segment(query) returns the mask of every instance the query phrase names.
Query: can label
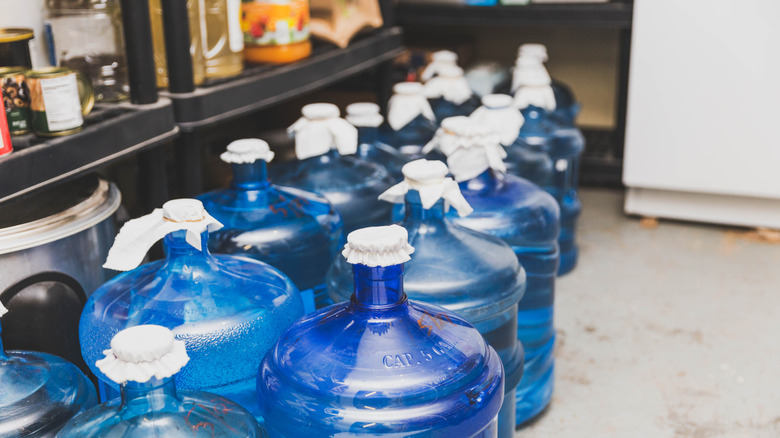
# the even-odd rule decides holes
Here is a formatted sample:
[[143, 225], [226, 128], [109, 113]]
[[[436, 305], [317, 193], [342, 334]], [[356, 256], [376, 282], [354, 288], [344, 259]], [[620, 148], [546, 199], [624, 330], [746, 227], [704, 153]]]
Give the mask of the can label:
[[2, 94], [8, 126], [10, 133], [14, 135], [23, 134], [30, 130], [30, 92], [23, 74], [19, 73], [17, 74], [11, 74], [0, 77], [0, 87], [2, 90]]
[[10, 133], [8, 127], [5, 111], [0, 111], [0, 156], [4, 155], [12, 151], [12, 147]]
[[81, 127], [84, 123], [78, 89], [78, 84], [75, 72], [56, 77], [44, 78], [29, 78], [28, 83], [31, 93], [31, 105], [33, 128], [36, 133], [52, 133], [69, 130]]
[[244, 39], [247, 45], [262, 46], [272, 46], [293, 44], [303, 42], [309, 39], [309, 26], [310, 16], [308, 0], [291, 0], [284, 3], [252, 2], [242, 4], [242, 29], [244, 33]]

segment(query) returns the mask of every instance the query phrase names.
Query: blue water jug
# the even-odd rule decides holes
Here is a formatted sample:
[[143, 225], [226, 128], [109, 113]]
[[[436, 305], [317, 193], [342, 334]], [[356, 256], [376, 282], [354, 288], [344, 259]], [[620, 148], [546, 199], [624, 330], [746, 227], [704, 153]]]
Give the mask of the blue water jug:
[[408, 300], [405, 293], [404, 264], [414, 250], [408, 244], [406, 231], [397, 225], [362, 229], [349, 234], [344, 254], [350, 275], [348, 300], [320, 310], [296, 322], [263, 361], [258, 374], [258, 393], [269, 434], [273, 438], [353, 436], [495, 438], [497, 417], [503, 398], [503, 372], [499, 356], [467, 321], [442, 307]]
[[449, 117], [461, 115], [469, 115], [478, 107], [479, 101], [474, 95], [468, 82], [464, 76], [464, 71], [456, 65], [445, 65], [438, 68], [438, 75], [425, 83], [424, 88], [424, 92], [430, 103], [432, 109], [437, 120], [441, 121]]
[[[549, 59], [546, 47], [541, 44], [522, 44], [518, 50], [518, 55], [513, 76], [512, 91], [515, 95], [520, 88], [538, 83], [541, 79], [544, 85], [549, 86], [552, 94], [545, 94], [549, 98], [553, 98], [549, 107], [537, 102], [530, 102], [549, 110], [555, 120], [565, 125], [573, 125], [575, 120], [581, 108], [569, 86], [561, 82], [551, 78], [543, 64]], [[517, 105], [521, 108], [525, 107], [529, 102]]]
[[[79, 333], [83, 357], [100, 380], [101, 400], [105, 401], [116, 396], [119, 387], [95, 365], [109, 346], [114, 335], [123, 329], [137, 325], [154, 324], [170, 328], [176, 336], [186, 344], [191, 360], [175, 377], [178, 388], [204, 390], [224, 396], [240, 404], [257, 416], [258, 410], [254, 389], [254, 377], [262, 357], [288, 327], [303, 314], [302, 302], [296, 287], [285, 275], [267, 264], [247, 258], [228, 255], [212, 255], [208, 250], [208, 234], [222, 226], [205, 211], [200, 201], [192, 199], [168, 201], [163, 207], [148, 215], [125, 224], [117, 237], [104, 266], [109, 269], [125, 271], [100, 287], [89, 298], [81, 316]], [[149, 248], [164, 237], [165, 259], [139, 266]]]
[[377, 104], [366, 102], [352, 103], [346, 107], [346, 120], [358, 129], [358, 146], [357, 155], [366, 160], [377, 163], [386, 167], [394, 179], [402, 178], [401, 168], [408, 162], [409, 157], [405, 156], [397, 149], [380, 141], [379, 130], [384, 121]]
[[207, 211], [222, 224], [222, 228], [210, 234], [209, 249], [215, 253], [245, 255], [269, 264], [283, 272], [293, 281], [300, 291], [306, 313], [314, 311], [315, 301], [322, 304], [326, 297], [324, 281], [327, 270], [334, 256], [343, 245], [342, 221], [335, 209], [326, 199], [312, 193], [292, 188], [279, 187], [268, 181], [266, 165], [274, 156], [265, 141], [258, 139], [243, 139], [232, 142], [221, 156], [222, 160], [233, 165], [233, 179], [229, 187], [204, 194], [199, 197]]
[[[457, 183], [446, 176], [448, 167], [440, 161], [416, 160], [403, 168], [405, 179], [381, 197], [393, 203], [405, 202], [405, 217], [399, 224], [408, 231], [410, 243], [415, 247], [415, 255], [406, 266], [404, 288], [411, 299], [442, 306], [458, 314], [476, 327], [502, 359], [506, 373], [505, 398], [499, 420], [499, 437], [512, 437], [515, 425], [515, 388], [521, 379], [523, 368], [523, 347], [517, 340], [517, 304], [523, 293], [525, 285], [525, 274], [510, 247], [498, 238], [453, 224], [445, 215], [445, 208], [451, 206], [462, 214], [467, 214], [471, 209], [460, 193]], [[351, 288], [350, 266], [338, 257], [330, 269], [327, 279], [328, 291], [334, 302], [349, 299]]]
[[[0, 428], [0, 437], [51, 437], [67, 423], [73, 416], [95, 405], [97, 401], [94, 386], [76, 366], [61, 358], [47, 353], [27, 351], [5, 351], [0, 338]], [[9, 311], [0, 302], [0, 318]]]
[[104, 374], [121, 386], [121, 396], [91, 409], [75, 417], [57, 434], [59, 438], [111, 437], [136, 438], [162, 437], [169, 438], [200, 437], [224, 438], [229, 437], [242, 438], [267, 436], [250, 413], [240, 406], [218, 395], [197, 391], [178, 391], [173, 377], [189, 360], [184, 342], [176, 339], [170, 329], [156, 325], [141, 325], [122, 330], [114, 336], [104, 358], [98, 361], [96, 365]]
[[381, 127], [379, 132], [381, 141], [395, 148], [410, 159], [417, 159], [423, 156], [422, 149], [433, 137], [437, 128], [437, 122], [433, 111], [424, 94], [424, 89], [422, 84], [415, 82], [402, 82], [394, 85], [393, 94], [388, 103], [388, 113], [386, 123]]
[[525, 350], [525, 365], [522, 379], [517, 389], [516, 421], [519, 425], [534, 417], [548, 405], [552, 396], [555, 336], [553, 320], [555, 280], [559, 261], [558, 240], [559, 226], [559, 207], [554, 198], [536, 185], [515, 175], [507, 174], [502, 158], [506, 155], [498, 133], [486, 124], [458, 117], [457, 124], [446, 118], [444, 123], [452, 124], [452, 139], [440, 141], [450, 147], [445, 150], [450, 171], [459, 185], [464, 198], [475, 210], [469, 216], [461, 217], [453, 211], [448, 212], [449, 219], [457, 224], [498, 237], [510, 245], [527, 274], [526, 291], [518, 305], [518, 337]]
[[328, 199], [342, 216], [345, 234], [362, 227], [386, 224], [390, 219], [390, 208], [377, 200], [377, 196], [395, 181], [385, 166], [364, 159], [356, 154], [358, 147], [358, 133], [356, 128], [340, 117], [339, 109], [335, 105], [323, 103], [305, 105], [302, 109], [303, 117], [293, 124], [288, 130], [295, 138], [295, 149], [298, 160], [284, 162], [271, 168], [271, 177], [278, 184], [290, 186], [317, 193]]

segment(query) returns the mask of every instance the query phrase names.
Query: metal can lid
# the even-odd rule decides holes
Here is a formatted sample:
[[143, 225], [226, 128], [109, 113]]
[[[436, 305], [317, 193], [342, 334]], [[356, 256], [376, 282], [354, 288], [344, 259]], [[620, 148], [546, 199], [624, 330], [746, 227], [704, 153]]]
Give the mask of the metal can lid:
[[5, 43], [28, 40], [34, 38], [34, 33], [32, 29], [28, 28], [0, 28], [0, 43]]
[[27, 71], [27, 77], [39, 79], [44, 78], [57, 77], [64, 76], [70, 74], [76, 74], [76, 71], [65, 67], [45, 67], [41, 68], [35, 69]]
[[5, 67], [0, 67], [0, 77], [19, 74], [27, 72], [29, 68], [21, 66], [7, 66]]

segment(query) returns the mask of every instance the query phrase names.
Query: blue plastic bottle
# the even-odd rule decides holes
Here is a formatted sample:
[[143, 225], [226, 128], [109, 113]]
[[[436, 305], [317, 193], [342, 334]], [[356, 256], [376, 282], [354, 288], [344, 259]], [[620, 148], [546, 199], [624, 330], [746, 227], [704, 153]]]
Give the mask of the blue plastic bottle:
[[258, 374], [258, 392], [269, 435], [274, 438], [327, 437], [335, 436], [493, 438], [497, 436], [496, 423], [503, 396], [503, 372], [499, 357], [467, 321], [443, 308], [408, 300], [404, 290], [404, 265], [413, 249], [408, 245], [406, 229], [396, 226], [361, 229], [350, 234], [344, 253], [352, 292], [347, 295], [349, 300], [323, 309], [296, 322], [263, 361]]
[[[505, 154], [499, 135], [486, 124], [458, 118], [457, 123], [453, 124], [453, 138], [442, 143], [454, 146], [446, 150], [450, 172], [459, 185], [464, 198], [475, 209], [471, 215], [461, 217], [451, 210], [447, 215], [454, 223], [501, 238], [511, 246], [527, 275], [526, 291], [518, 305], [518, 337], [525, 350], [525, 363], [523, 377], [517, 389], [517, 425], [521, 424], [537, 415], [549, 404], [553, 389], [555, 331], [553, 322], [555, 281], [559, 259], [557, 239], [559, 230], [559, 208], [554, 198], [534, 184], [517, 176], [506, 174], [502, 158]], [[451, 124], [447, 118], [444, 123]]]
[[380, 141], [379, 131], [384, 119], [377, 104], [366, 102], [352, 103], [346, 107], [346, 120], [358, 129], [358, 146], [357, 155], [366, 160], [382, 165], [388, 169], [394, 179], [398, 179], [402, 177], [401, 169], [410, 158], [402, 154], [399, 150]]
[[286, 274], [296, 285], [300, 291], [306, 313], [315, 310], [315, 301], [322, 306], [326, 298], [325, 275], [334, 256], [343, 245], [342, 221], [335, 209], [327, 200], [317, 195], [297, 189], [278, 187], [267, 179], [266, 165], [274, 156], [265, 141], [257, 139], [235, 140], [221, 156], [222, 160], [231, 164], [233, 168], [233, 181], [229, 187], [204, 194], [199, 197], [207, 211], [224, 226], [210, 234], [209, 249], [215, 253], [245, 255], [269, 264]]
[[424, 94], [424, 89], [422, 84], [415, 82], [402, 82], [394, 85], [393, 94], [388, 103], [388, 112], [387, 123], [380, 128], [380, 140], [385, 143], [397, 149], [410, 159], [417, 159], [423, 156], [422, 149], [433, 137], [437, 128], [437, 122], [433, 111]]
[[507, 168], [509, 172], [528, 179], [537, 184], [554, 197], [559, 204], [561, 215], [561, 229], [559, 238], [560, 256], [559, 276], [568, 273], [576, 266], [578, 255], [578, 247], [576, 243], [576, 231], [577, 221], [581, 212], [581, 205], [577, 192], [577, 182], [580, 159], [584, 146], [584, 140], [577, 127], [565, 127], [551, 120], [544, 110], [532, 105], [522, 110], [525, 121], [516, 142], [507, 151]]
[[250, 413], [238, 405], [218, 395], [197, 391], [178, 391], [173, 377], [189, 360], [183, 341], [177, 340], [169, 329], [156, 325], [142, 325], [122, 330], [114, 336], [104, 359], [97, 362], [97, 367], [121, 387], [121, 396], [78, 415], [58, 434], [58, 438], [111, 437], [136, 438], [180, 438], [191, 437], [228, 438], [251, 438], [267, 436]]
[[425, 83], [424, 90], [426, 96], [429, 100], [433, 111], [437, 120], [441, 121], [449, 117], [461, 115], [467, 116], [473, 112], [479, 104], [479, 100], [474, 95], [464, 75], [464, 71], [459, 67], [455, 65], [445, 65], [438, 68], [438, 75]]
[[[5, 351], [0, 338], [0, 437], [6, 438], [25, 437], [51, 437], [67, 423], [73, 416], [95, 405], [97, 401], [94, 386], [75, 365], [56, 356], [47, 353], [27, 351]], [[0, 302], [0, 319], [8, 311]]]
[[[222, 226], [206, 212], [199, 200], [182, 199], [169, 202], [149, 215], [129, 222], [120, 231], [104, 266], [109, 269], [129, 271], [115, 277], [96, 290], [87, 301], [80, 322], [80, 341], [84, 358], [100, 381], [101, 399], [105, 401], [116, 396], [119, 387], [93, 364], [102, 357], [114, 335], [123, 329], [137, 325], [154, 324], [170, 328], [186, 344], [191, 360], [175, 377], [178, 388], [204, 390], [224, 396], [240, 404], [257, 416], [258, 410], [254, 389], [254, 377], [262, 357], [290, 325], [304, 313], [298, 290], [286, 276], [267, 264], [244, 257], [210, 254], [208, 250], [208, 234]], [[163, 237], [167, 258], [138, 267], [150, 246]]]
[[[410, 243], [415, 247], [415, 255], [406, 266], [404, 288], [411, 299], [442, 306], [456, 313], [474, 325], [501, 357], [507, 376], [504, 402], [499, 419], [499, 437], [512, 437], [515, 425], [515, 388], [521, 379], [523, 368], [523, 348], [517, 340], [517, 304], [523, 293], [525, 285], [525, 274], [510, 247], [497, 238], [453, 224], [445, 215], [445, 205], [451, 205], [463, 215], [471, 210], [461, 195], [456, 182], [445, 177], [448, 172], [446, 165], [439, 161], [416, 160], [404, 166], [405, 180], [385, 193], [381, 198], [396, 203], [405, 202], [405, 218], [399, 223], [408, 231]], [[345, 300], [350, 296], [351, 268], [345, 261], [337, 258], [327, 276], [328, 292], [335, 302]]]
[[387, 168], [382, 165], [364, 159], [356, 154], [358, 147], [358, 134], [357, 129], [339, 116], [339, 109], [335, 105], [323, 103], [305, 105], [302, 109], [303, 116], [287, 130], [295, 136], [295, 149], [298, 160], [284, 162], [271, 168], [272, 179], [278, 184], [290, 186], [317, 193], [328, 199], [342, 216], [345, 234], [362, 227], [386, 224], [390, 221], [390, 208], [377, 200], [377, 196], [393, 183], [393, 178]]
[[[580, 110], [580, 105], [576, 100], [570, 88], [562, 82], [550, 78], [544, 65], [548, 58], [547, 50], [545, 46], [541, 44], [522, 44], [518, 50], [518, 56], [513, 77], [512, 92], [516, 93], [518, 89], [528, 84], [527, 76], [521, 70], [529, 67], [533, 69], [539, 68], [545, 72], [541, 76], [546, 78], [544, 82], [551, 87], [554, 107], [545, 108], [552, 112], [552, 117], [557, 121], [565, 125], [573, 125], [576, 118]], [[520, 105], [521, 108], [526, 105]]]

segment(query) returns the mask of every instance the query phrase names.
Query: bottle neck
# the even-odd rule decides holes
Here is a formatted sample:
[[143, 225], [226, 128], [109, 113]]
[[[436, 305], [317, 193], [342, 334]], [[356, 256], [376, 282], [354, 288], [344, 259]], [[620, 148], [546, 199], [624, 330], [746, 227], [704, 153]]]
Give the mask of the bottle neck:
[[252, 163], [235, 163], [232, 165], [233, 171], [233, 176], [232, 187], [241, 190], [258, 190], [269, 186], [267, 170], [267, 165], [265, 161], [259, 159]]
[[155, 411], [160, 411], [167, 407], [178, 404], [178, 397], [173, 377], [169, 377], [164, 379], [153, 378], [146, 382], [142, 383], [134, 382], [130, 381], [121, 386], [121, 392], [122, 408], [126, 409], [129, 408], [148, 412]]
[[378, 128], [369, 126], [358, 126], [358, 138], [359, 144], [375, 144], [378, 139]]
[[175, 268], [179, 266], [187, 265], [191, 266], [197, 264], [207, 263], [211, 256], [208, 250], [208, 230], [200, 234], [201, 250], [196, 249], [186, 241], [186, 230], [178, 230], [166, 235], [163, 242], [166, 256], [166, 267], [171, 268]]
[[406, 300], [406, 295], [403, 289], [403, 264], [395, 265], [384, 267], [371, 267], [360, 264], [353, 264], [354, 284], [354, 292], [353, 301], [365, 307], [383, 307], [403, 304]]
[[492, 169], [486, 169], [483, 173], [469, 180], [460, 182], [459, 185], [461, 192], [477, 192], [477, 193], [494, 191], [499, 186], [500, 182], [495, 173]]
[[421, 201], [418, 190], [409, 190], [405, 197], [405, 213], [404, 224], [420, 223], [433, 224], [444, 221], [445, 215], [444, 205], [444, 200], [440, 199], [429, 209], [424, 208]]

